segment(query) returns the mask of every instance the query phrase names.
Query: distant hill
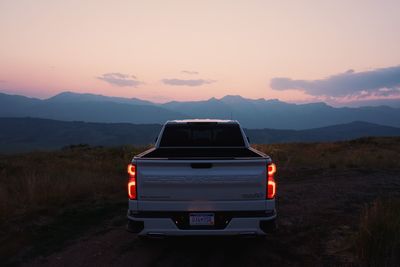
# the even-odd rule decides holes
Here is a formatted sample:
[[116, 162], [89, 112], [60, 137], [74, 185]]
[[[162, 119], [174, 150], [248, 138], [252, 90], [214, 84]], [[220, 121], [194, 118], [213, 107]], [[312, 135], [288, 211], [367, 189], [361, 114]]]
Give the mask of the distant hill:
[[79, 94], [71, 92], [63, 92], [61, 93], [56, 95], [46, 100], [46, 101], [51, 102], [65, 103], [72, 102], [112, 102], [125, 104], [142, 105], [154, 105], [152, 102], [135, 98], [110, 97], [101, 95], [85, 93], [83, 94]]
[[172, 119], [182, 119], [187, 117], [186, 115], [160, 107], [146, 104], [131, 104], [134, 103], [142, 103], [134, 99], [132, 103], [122, 103], [122, 100], [112, 98], [91, 96], [86, 94], [79, 97], [71, 93], [71, 94], [60, 95], [44, 100], [35, 99], [12, 95], [0, 94], [0, 117], [36, 117], [50, 119], [70, 121], [103, 122], [126, 122], [142, 124], [163, 123], [167, 120]]
[[370, 136], [400, 136], [400, 128], [380, 125], [359, 121], [350, 123], [303, 130], [287, 130], [265, 129], [248, 129], [247, 132], [252, 143], [272, 143], [295, 142], [312, 142], [335, 141], [348, 140]]
[[35, 117], [59, 120], [116, 123], [129, 123], [142, 124], [163, 123], [167, 120], [189, 118], [208, 118], [231, 119], [239, 120], [244, 127], [255, 129], [265, 128], [274, 129], [290, 129], [301, 130], [339, 124], [349, 123], [353, 121], [362, 121], [396, 127], [400, 127], [400, 108], [384, 106], [351, 108], [347, 107], [335, 108], [323, 103], [297, 104], [286, 103], [278, 100], [252, 99], [247, 99], [240, 96], [226, 96], [220, 99], [212, 98], [208, 100], [180, 102], [175, 101], [159, 104], [134, 98], [109, 97], [91, 94], [80, 94], [69, 92], [64, 92], [48, 99], [43, 100], [0, 93], [0, 117]]
[[161, 128], [161, 124], [147, 124], [109, 123], [91, 123], [75, 121], [73, 122], [59, 121], [46, 119], [26, 118], [0, 118], [0, 125], [2, 130], [0, 132], [0, 153], [25, 152], [23, 151], [57, 149], [68, 145], [87, 144], [94, 146], [116, 146], [124, 144], [143, 145], [153, 143]]
[[[46, 119], [26, 118], [0, 118], [0, 153], [8, 153], [23, 152], [37, 150], [47, 150], [58, 149], [68, 145], [87, 144], [94, 146], [115, 146], [128, 144], [139, 145], [147, 145], [153, 143], [161, 128], [161, 124], [140, 124], [118, 123], [101, 123], [73, 122], [59, 121]], [[400, 128], [385, 126], [362, 122], [353, 122], [348, 124], [336, 125], [327, 127], [304, 130], [244, 129], [251, 142], [261, 144], [289, 142], [305, 142], [345, 140], [368, 136], [400, 136]]]

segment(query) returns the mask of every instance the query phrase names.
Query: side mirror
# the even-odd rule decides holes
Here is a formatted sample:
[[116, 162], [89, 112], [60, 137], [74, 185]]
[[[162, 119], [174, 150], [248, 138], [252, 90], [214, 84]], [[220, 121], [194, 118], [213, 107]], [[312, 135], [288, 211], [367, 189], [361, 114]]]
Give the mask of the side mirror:
[[249, 144], [250, 143], [250, 139], [247, 135], [246, 137]]

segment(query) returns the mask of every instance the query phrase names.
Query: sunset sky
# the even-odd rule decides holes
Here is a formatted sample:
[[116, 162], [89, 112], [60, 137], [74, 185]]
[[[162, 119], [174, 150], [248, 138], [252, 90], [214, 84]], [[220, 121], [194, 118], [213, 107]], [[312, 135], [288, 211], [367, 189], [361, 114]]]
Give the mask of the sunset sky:
[[232, 94], [252, 98], [278, 99], [297, 103], [320, 101], [335, 103], [376, 98], [400, 98], [400, 1], [370, 1], [366, 0], [350, 1], [301, 1], [209, 0], [128, 1], [72, 0], [65, 1], [49, 0], [0, 0], [0, 92], [46, 98], [62, 91], [93, 93], [114, 96], [134, 97], [159, 102], [174, 100], [200, 100]]

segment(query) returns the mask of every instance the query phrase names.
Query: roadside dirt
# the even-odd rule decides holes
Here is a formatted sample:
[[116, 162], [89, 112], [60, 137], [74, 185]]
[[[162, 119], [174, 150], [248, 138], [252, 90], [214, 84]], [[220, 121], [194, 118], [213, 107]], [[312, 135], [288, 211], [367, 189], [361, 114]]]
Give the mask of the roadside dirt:
[[363, 207], [378, 197], [392, 195], [400, 196], [400, 172], [366, 171], [309, 171], [305, 170], [298, 173], [285, 174], [279, 181], [278, 195], [279, 228], [277, 233], [268, 236], [264, 239], [226, 238], [172, 238], [149, 240], [145, 241], [125, 231], [124, 213], [100, 226], [94, 226], [82, 238], [75, 240], [58, 252], [45, 257], [37, 257], [24, 265], [29, 266], [188, 266], [333, 266], [343, 265], [352, 266], [357, 264], [352, 252], [353, 246], [352, 237], [357, 229], [360, 213]]

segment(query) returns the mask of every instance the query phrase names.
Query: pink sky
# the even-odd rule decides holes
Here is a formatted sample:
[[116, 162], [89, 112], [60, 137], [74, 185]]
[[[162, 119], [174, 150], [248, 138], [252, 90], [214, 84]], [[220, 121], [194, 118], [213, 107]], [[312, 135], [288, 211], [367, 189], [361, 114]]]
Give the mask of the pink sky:
[[[0, 5], [0, 91], [42, 98], [48, 97], [63, 91], [85, 92], [114, 96], [135, 97], [160, 102], [172, 100], [196, 100], [235, 94], [250, 98], [276, 98], [286, 101], [299, 102], [323, 100], [342, 102], [366, 95], [362, 87], [348, 95], [336, 96], [333, 92], [312, 93], [306, 88], [293, 88], [278, 90], [271, 88], [271, 80], [278, 77], [306, 81], [323, 80], [352, 69], [355, 74], [399, 66], [400, 22], [400, 1], [256, 1], [209, 0], [197, 1], [172, 0], [168, 1], [120, 1], [74, 0], [64, 1], [42, 0], [35, 1], [1, 0]], [[365, 98], [399, 97], [396, 83], [383, 81], [379, 87], [370, 89]]]

